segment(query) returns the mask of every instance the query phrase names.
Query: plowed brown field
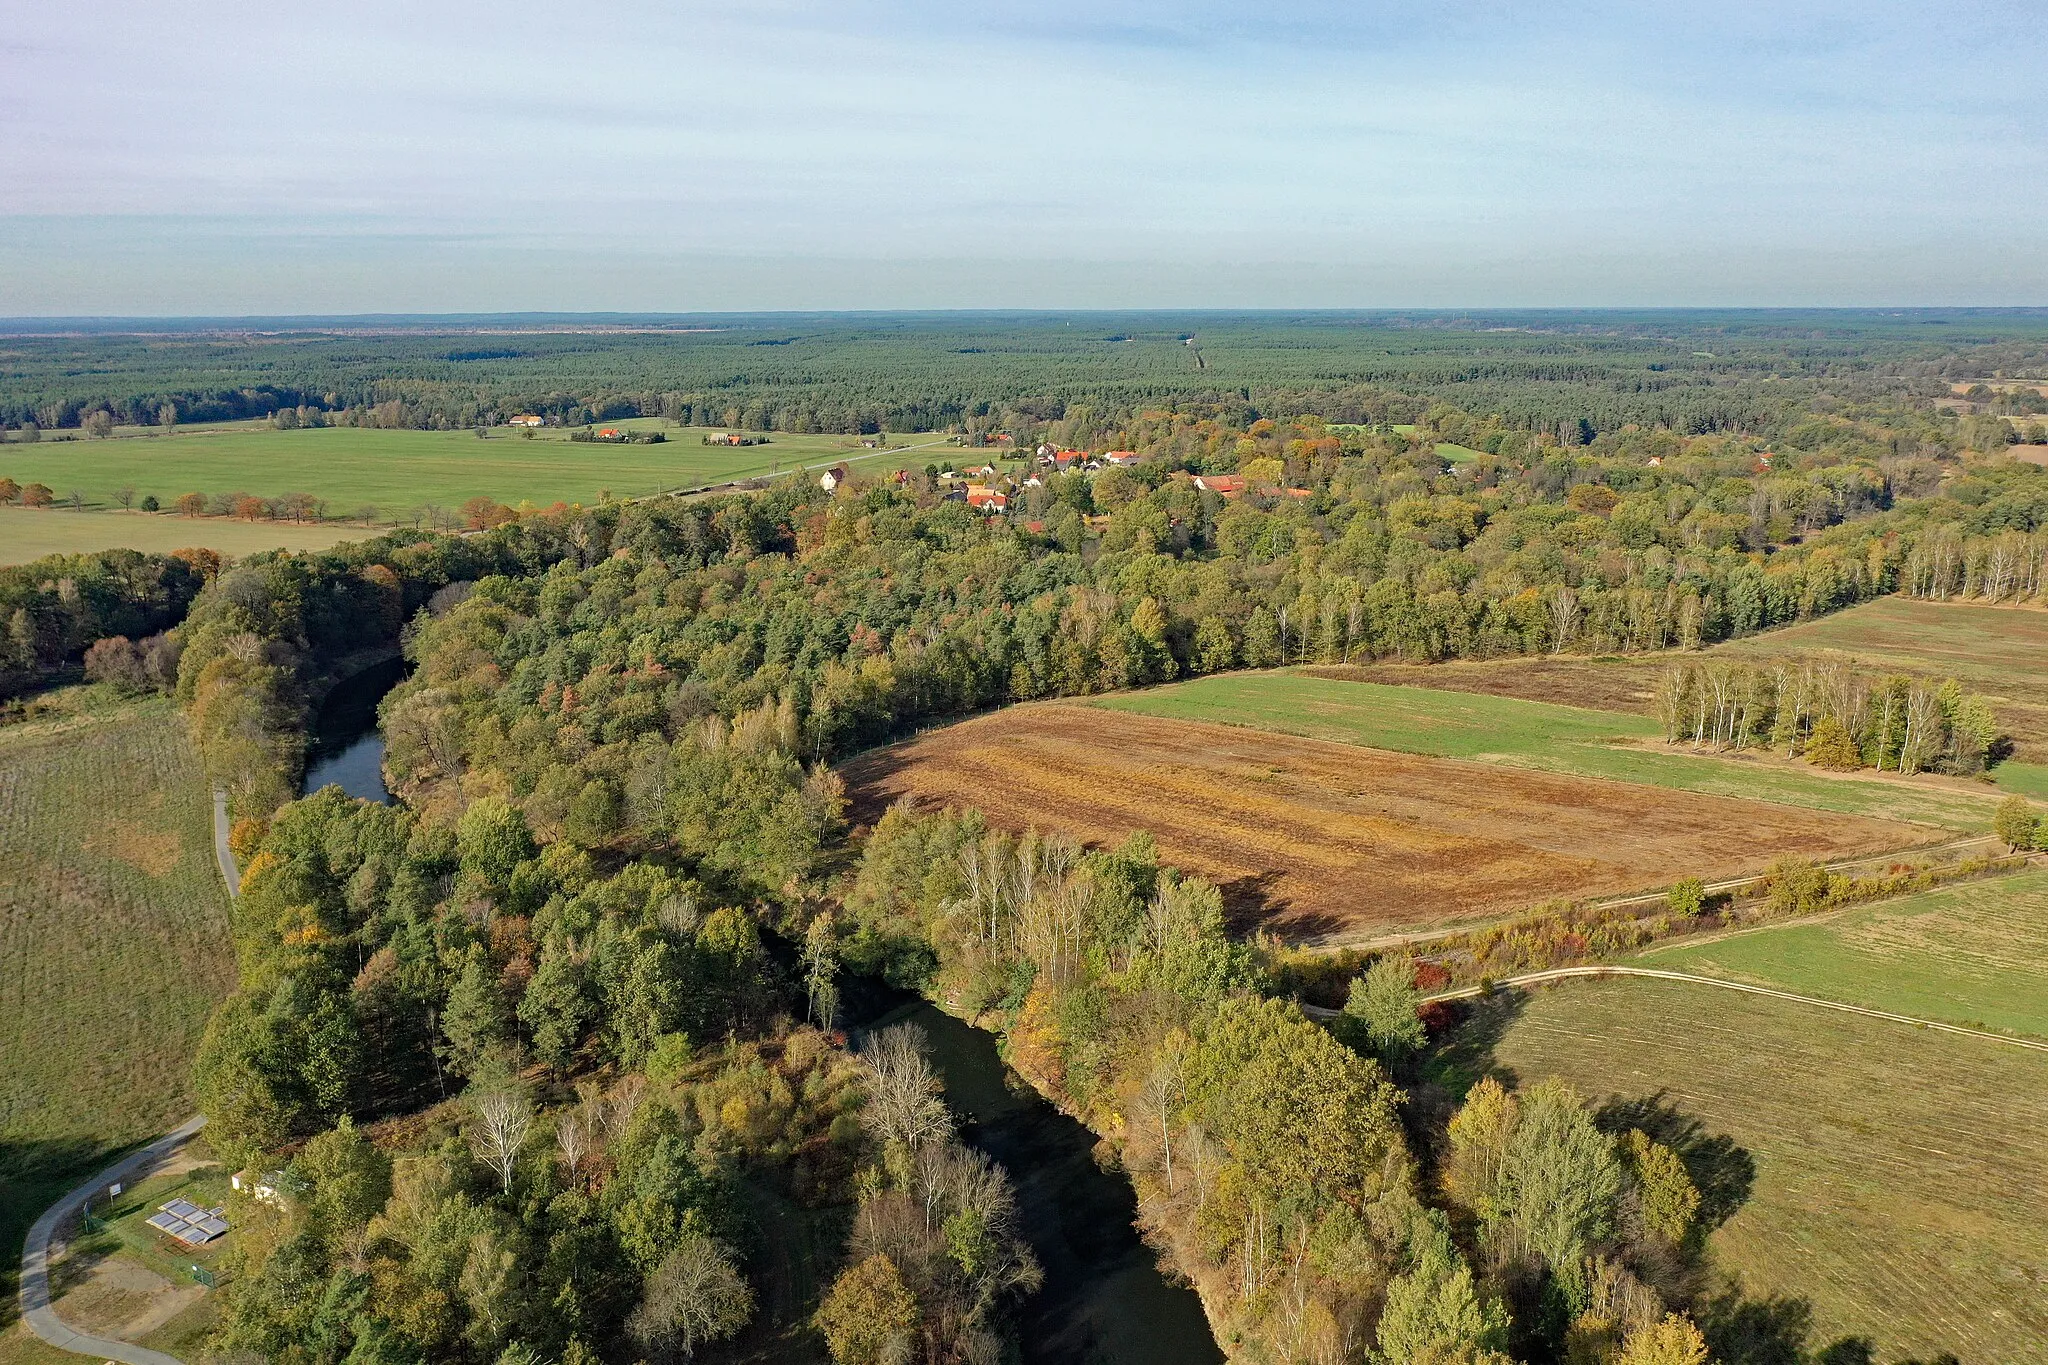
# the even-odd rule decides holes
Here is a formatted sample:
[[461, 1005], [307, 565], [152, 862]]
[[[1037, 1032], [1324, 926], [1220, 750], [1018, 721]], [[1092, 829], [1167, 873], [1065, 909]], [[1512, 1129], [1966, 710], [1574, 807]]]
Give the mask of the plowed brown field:
[[1113, 845], [1138, 828], [1153, 832], [1164, 861], [1218, 882], [1240, 922], [1260, 921], [1290, 938], [1309, 940], [1514, 911], [1556, 896], [1580, 897], [1657, 887], [1686, 876], [1735, 877], [1792, 854], [1823, 860], [1927, 842], [1931, 831], [1914, 825], [1482, 763], [1424, 757], [1204, 723], [1169, 720], [1052, 702], [1018, 708], [934, 731], [852, 761], [844, 770], [858, 821], [869, 822], [906, 794], [929, 806], [976, 807], [1001, 827], [1058, 831], [1094, 845]]

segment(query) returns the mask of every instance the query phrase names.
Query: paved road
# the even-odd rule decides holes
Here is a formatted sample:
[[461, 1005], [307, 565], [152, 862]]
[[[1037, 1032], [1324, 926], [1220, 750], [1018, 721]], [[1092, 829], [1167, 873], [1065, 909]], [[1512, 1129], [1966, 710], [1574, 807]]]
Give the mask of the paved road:
[[[1534, 985], [1549, 981], [1583, 977], [1630, 976], [1685, 982], [1758, 995], [1885, 1021], [1989, 1040], [2030, 1050], [2048, 1052], [2048, 1042], [2011, 1036], [1979, 1029], [1899, 1014], [1728, 980], [1666, 970], [1607, 965], [1594, 965], [1550, 969], [1497, 981], [1494, 987]], [[1425, 1002], [1470, 999], [1485, 993], [1485, 987], [1472, 986], [1430, 995]]]
[[214, 839], [217, 862], [230, 897], [237, 897], [239, 893], [239, 874], [229, 843], [230, 824], [227, 811], [227, 793], [217, 788], [214, 793]]
[[98, 1196], [111, 1182], [138, 1179], [205, 1126], [204, 1116], [192, 1118], [174, 1131], [103, 1170], [86, 1183], [72, 1190], [36, 1220], [27, 1234], [22, 1261], [19, 1297], [22, 1316], [30, 1331], [52, 1347], [127, 1365], [185, 1365], [179, 1358], [130, 1343], [88, 1336], [73, 1330], [58, 1317], [50, 1303], [49, 1284], [50, 1243], [59, 1225], [78, 1212], [89, 1196]]

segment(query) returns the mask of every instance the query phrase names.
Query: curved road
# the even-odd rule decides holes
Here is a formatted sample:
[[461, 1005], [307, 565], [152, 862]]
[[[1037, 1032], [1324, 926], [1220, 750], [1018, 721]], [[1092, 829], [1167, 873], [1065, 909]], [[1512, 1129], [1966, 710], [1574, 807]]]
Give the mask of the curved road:
[[125, 1365], [185, 1365], [176, 1357], [126, 1342], [93, 1337], [74, 1331], [57, 1316], [49, 1298], [49, 1246], [58, 1226], [81, 1209], [88, 1196], [96, 1195], [113, 1181], [125, 1181], [142, 1176], [201, 1129], [205, 1122], [204, 1116], [192, 1118], [172, 1132], [99, 1172], [89, 1181], [72, 1190], [38, 1218], [28, 1232], [23, 1253], [19, 1295], [22, 1317], [32, 1333], [53, 1347]]
[[[1504, 979], [1493, 984], [1496, 989], [1502, 986], [1520, 986], [1578, 977], [1633, 976], [1700, 984], [1788, 1001], [1906, 1025], [1985, 1039], [2031, 1050], [2048, 1052], [2048, 1042], [2016, 1037], [1969, 1027], [1868, 1008], [1734, 981], [1666, 970], [1606, 965], [1594, 965], [1551, 969]], [[1426, 996], [1424, 1003], [1473, 998], [1486, 993], [1483, 987], [1473, 986]]]

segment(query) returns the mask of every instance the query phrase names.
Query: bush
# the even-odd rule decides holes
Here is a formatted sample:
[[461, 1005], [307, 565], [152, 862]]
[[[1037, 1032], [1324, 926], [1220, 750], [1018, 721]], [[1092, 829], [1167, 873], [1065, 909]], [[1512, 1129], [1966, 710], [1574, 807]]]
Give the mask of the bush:
[[1704, 908], [1705, 890], [1703, 882], [1697, 878], [1686, 878], [1673, 885], [1668, 894], [1667, 901], [1671, 914], [1684, 919], [1696, 918]]
[[2001, 804], [1995, 816], [1994, 831], [2010, 850], [2017, 852], [2034, 847], [2041, 833], [2040, 819], [2023, 796], [2013, 795]]
[[1827, 717], [1814, 726], [1805, 749], [1805, 755], [1811, 764], [1833, 770], [1850, 770], [1863, 766], [1862, 754], [1846, 727], [1833, 717]]

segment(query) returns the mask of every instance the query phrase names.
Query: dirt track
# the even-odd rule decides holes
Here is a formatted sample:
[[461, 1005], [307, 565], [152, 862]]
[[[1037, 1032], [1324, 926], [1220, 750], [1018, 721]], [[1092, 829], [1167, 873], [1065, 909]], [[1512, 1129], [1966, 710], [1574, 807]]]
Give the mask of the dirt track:
[[1427, 924], [1516, 910], [1558, 896], [1585, 897], [1662, 886], [1687, 875], [1715, 879], [1756, 872], [1780, 856], [1835, 858], [1923, 843], [1928, 831], [1906, 824], [1486, 764], [1415, 756], [1209, 724], [1158, 719], [1069, 704], [1017, 707], [857, 758], [844, 769], [858, 821], [871, 821], [903, 794], [931, 805], [975, 806], [1000, 825], [1062, 832], [1096, 846], [1115, 844], [1140, 827], [1156, 835], [1163, 860], [1217, 881], [1240, 922], [1262, 922], [1291, 938]]

